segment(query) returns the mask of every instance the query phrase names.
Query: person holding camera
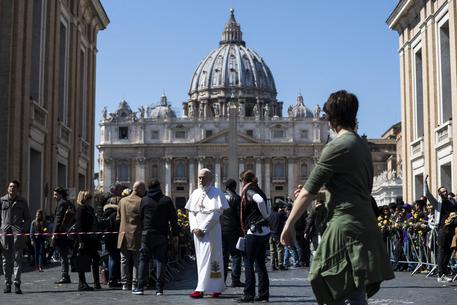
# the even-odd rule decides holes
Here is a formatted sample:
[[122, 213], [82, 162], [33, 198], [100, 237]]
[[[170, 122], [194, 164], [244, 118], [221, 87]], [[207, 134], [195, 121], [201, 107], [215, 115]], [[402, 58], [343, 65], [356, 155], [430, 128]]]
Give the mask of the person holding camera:
[[[270, 214], [265, 193], [261, 190], [257, 183], [257, 178], [252, 170], [246, 170], [241, 173], [240, 180], [243, 184], [241, 196], [241, 224], [246, 234], [245, 251], [245, 282], [244, 295], [237, 301], [240, 303], [249, 303], [255, 301], [268, 302], [269, 298], [269, 279], [265, 261], [266, 247], [270, 236], [269, 219]], [[258, 273], [258, 296], [255, 298], [255, 276], [254, 265]]]

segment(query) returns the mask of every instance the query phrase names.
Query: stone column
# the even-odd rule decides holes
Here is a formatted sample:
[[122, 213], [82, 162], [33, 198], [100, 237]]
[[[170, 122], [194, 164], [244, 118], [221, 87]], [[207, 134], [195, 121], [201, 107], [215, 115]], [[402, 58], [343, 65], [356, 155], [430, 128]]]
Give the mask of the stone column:
[[294, 169], [295, 165], [295, 160], [293, 159], [288, 159], [288, 173], [287, 177], [288, 183], [288, 197], [292, 199], [293, 199], [293, 195], [295, 188], [295, 173]]
[[164, 158], [165, 170], [165, 195], [167, 196], [171, 196], [171, 189], [172, 185], [171, 178], [171, 158]]
[[[240, 175], [244, 170], [244, 160], [243, 158], [239, 158], [238, 161], [238, 176], [232, 178], [237, 180], [239, 179]], [[238, 185], [238, 191], [241, 195], [242, 185], [241, 181]]]
[[137, 158], [136, 159], [136, 176], [133, 182], [132, 180], [132, 184], [133, 183], [136, 181], [140, 181], [145, 182], [145, 164], [146, 158], [144, 157], [139, 157]]
[[197, 187], [195, 179], [196, 174], [195, 173], [195, 160], [191, 158], [190, 158], [188, 162], [189, 162], [189, 168], [188, 172], [189, 182], [189, 196], [190, 196], [193, 190]]
[[264, 191], [267, 197], [267, 198], [271, 198], [271, 188], [270, 165], [270, 161], [271, 160], [267, 159], [265, 161], [265, 176], [264, 174], [265, 180]]
[[217, 188], [221, 188], [222, 184], [221, 169], [221, 160], [218, 158], [216, 158], [215, 163], [215, 176], [214, 174], [215, 180], [215, 185]]
[[204, 159], [203, 157], [199, 157], [198, 160], [198, 173], [203, 167], [204, 169]]
[[104, 161], [104, 169], [103, 186], [103, 190], [107, 193], [110, 189], [111, 184], [113, 183], [112, 178], [112, 173], [113, 159], [109, 158], [105, 158]]
[[256, 170], [255, 172], [258, 179], [258, 184], [261, 189], [262, 187], [262, 177], [263, 179], [262, 172], [262, 163], [261, 165], [262, 160], [261, 157], [256, 157]]

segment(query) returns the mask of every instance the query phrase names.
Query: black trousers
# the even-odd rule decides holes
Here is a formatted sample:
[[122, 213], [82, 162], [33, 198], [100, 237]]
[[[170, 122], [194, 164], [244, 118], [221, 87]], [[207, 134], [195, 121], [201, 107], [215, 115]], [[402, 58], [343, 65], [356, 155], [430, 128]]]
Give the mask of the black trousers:
[[265, 236], [258, 236], [250, 234], [246, 235], [245, 250], [245, 280], [244, 295], [250, 297], [255, 297], [255, 286], [256, 282], [255, 275], [255, 269], [258, 274], [258, 296], [261, 298], [269, 298], [269, 279], [265, 261], [266, 251], [269, 238], [269, 234]]
[[144, 289], [148, 279], [149, 269], [149, 262], [151, 258], [153, 259], [156, 267], [156, 288], [159, 292], [163, 290], [164, 282], [164, 275], [167, 264], [168, 248], [168, 240], [167, 236], [151, 233], [143, 233], [141, 243], [139, 266], [138, 283], [138, 288]]
[[438, 246], [438, 259], [437, 263], [438, 267], [438, 275], [440, 276], [444, 274], [449, 274], [448, 264], [452, 253], [452, 249], [450, 248], [452, 240], [453, 233], [445, 229], [439, 229], [437, 242]]
[[227, 276], [229, 262], [229, 258], [232, 257], [232, 267], [231, 278], [232, 282], [240, 282], [241, 268], [241, 259], [242, 253], [236, 249], [236, 244], [238, 240], [239, 236], [236, 232], [222, 232], [222, 247], [223, 251], [224, 271], [224, 281], [226, 280]]

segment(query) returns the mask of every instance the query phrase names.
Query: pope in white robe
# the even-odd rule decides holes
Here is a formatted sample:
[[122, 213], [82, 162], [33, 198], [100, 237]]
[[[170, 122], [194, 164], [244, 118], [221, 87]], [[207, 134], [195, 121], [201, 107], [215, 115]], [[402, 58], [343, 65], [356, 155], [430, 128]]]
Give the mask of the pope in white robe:
[[212, 185], [212, 174], [210, 170], [206, 169], [201, 169], [198, 176], [199, 182], [199, 186], [191, 195], [185, 207], [189, 212], [189, 221], [190, 229], [194, 237], [195, 250], [198, 273], [198, 283], [196, 289], [190, 296], [194, 298], [202, 298], [204, 292], [212, 293], [212, 297], [218, 297], [225, 287], [224, 278], [224, 274], [220, 217], [223, 210], [229, 207], [226, 199], [222, 191]]

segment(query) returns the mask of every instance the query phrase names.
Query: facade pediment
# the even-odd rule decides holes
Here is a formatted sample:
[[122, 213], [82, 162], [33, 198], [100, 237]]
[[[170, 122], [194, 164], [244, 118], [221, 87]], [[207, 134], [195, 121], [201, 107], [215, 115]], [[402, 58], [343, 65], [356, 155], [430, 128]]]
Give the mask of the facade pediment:
[[[196, 142], [199, 144], [228, 144], [229, 140], [229, 129], [225, 129], [215, 134], [205, 138], [200, 141]], [[238, 137], [237, 142], [239, 144], [259, 144], [262, 142], [246, 134], [240, 133], [238, 133], [237, 136]]]

